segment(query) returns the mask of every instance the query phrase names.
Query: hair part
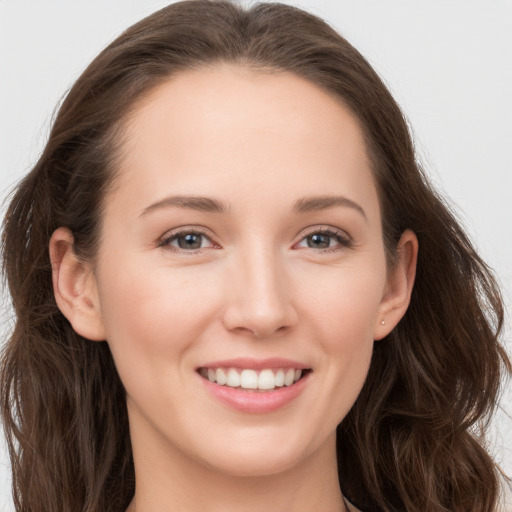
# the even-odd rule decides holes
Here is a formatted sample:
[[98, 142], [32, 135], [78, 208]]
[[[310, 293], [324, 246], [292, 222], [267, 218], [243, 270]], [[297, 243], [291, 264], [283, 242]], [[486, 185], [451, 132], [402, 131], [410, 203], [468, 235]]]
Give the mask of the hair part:
[[170, 5], [129, 28], [89, 65], [62, 103], [43, 154], [32, 171], [16, 188], [5, 218], [2, 241], [4, 273], [12, 298], [17, 323], [1, 358], [1, 408], [12, 465], [15, 508], [20, 512], [56, 510], [104, 512], [126, 508], [133, 494], [135, 482], [124, 390], [106, 343], [91, 342], [77, 335], [58, 309], [53, 293], [48, 243], [53, 231], [62, 225], [72, 230], [76, 254], [92, 261], [101, 240], [101, 218], [106, 195], [115, 186], [125, 135], [123, 129], [132, 111], [150, 91], [181, 71], [228, 62], [265, 71], [287, 71], [309, 80], [343, 102], [356, 117], [364, 133], [381, 204], [384, 242], [389, 263], [393, 263], [397, 241], [406, 228], [417, 233], [420, 249], [416, 281], [408, 313], [387, 339], [376, 343], [368, 378], [356, 403], [338, 428], [339, 481], [346, 496], [364, 510], [453, 511], [495, 511], [498, 498], [498, 470], [475, 432], [496, 406], [501, 373], [511, 367], [499, 340], [503, 319], [502, 299], [491, 270], [482, 262], [450, 210], [429, 184], [417, 162], [405, 118], [383, 83], [360, 53], [323, 21], [296, 8], [278, 4], [258, 4], [247, 10], [228, 1], [189, 0]]

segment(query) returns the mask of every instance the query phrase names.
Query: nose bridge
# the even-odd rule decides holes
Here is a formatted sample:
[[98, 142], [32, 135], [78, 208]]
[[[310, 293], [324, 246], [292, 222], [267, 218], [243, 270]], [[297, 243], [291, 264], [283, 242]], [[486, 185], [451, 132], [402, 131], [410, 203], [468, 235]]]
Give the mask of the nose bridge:
[[235, 257], [236, 261], [229, 278], [229, 301], [225, 316], [226, 326], [230, 329], [241, 329], [249, 331], [259, 337], [269, 336], [292, 325], [297, 317], [290, 299], [290, 285], [284, 263], [278, 251], [269, 244], [254, 243], [246, 245], [244, 249], [237, 252]]

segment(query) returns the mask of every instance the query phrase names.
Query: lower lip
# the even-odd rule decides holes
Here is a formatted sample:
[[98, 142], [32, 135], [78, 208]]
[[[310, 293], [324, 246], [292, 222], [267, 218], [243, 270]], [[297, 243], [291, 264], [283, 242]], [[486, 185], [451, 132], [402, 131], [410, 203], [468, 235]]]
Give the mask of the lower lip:
[[293, 401], [304, 389], [311, 374], [307, 374], [291, 386], [286, 386], [276, 389], [268, 391], [245, 390], [216, 384], [200, 376], [207, 390], [219, 400], [234, 409], [242, 412], [251, 413], [267, 413], [276, 411]]

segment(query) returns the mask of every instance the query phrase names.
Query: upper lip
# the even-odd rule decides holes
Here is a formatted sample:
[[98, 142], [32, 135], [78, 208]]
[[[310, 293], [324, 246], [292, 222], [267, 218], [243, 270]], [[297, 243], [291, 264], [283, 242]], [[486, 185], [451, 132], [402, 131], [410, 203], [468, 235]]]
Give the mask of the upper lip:
[[279, 368], [309, 369], [311, 367], [304, 364], [290, 359], [282, 358], [277, 358], [272, 358], [259, 359], [249, 358], [237, 358], [213, 361], [200, 366], [197, 368], [227, 368], [250, 369], [257, 370]]

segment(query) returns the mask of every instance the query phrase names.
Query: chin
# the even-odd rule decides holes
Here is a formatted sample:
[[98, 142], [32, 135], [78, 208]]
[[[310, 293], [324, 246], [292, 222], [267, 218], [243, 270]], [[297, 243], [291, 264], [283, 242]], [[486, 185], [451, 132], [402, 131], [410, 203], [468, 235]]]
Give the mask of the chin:
[[278, 455], [267, 452], [251, 453], [242, 453], [236, 454], [229, 458], [225, 458], [221, 460], [217, 460], [215, 464], [212, 468], [223, 474], [234, 477], [249, 478], [258, 478], [270, 476], [286, 472], [299, 465], [301, 461], [301, 456], [295, 455], [296, 456], [280, 454]]
[[321, 446], [325, 446], [330, 441], [298, 439], [290, 437], [289, 433], [277, 436], [275, 432], [258, 431], [252, 440], [247, 437], [236, 440], [226, 439], [226, 443], [216, 443], [209, 446], [207, 450], [202, 451], [202, 459], [209, 467], [229, 476], [250, 477], [261, 477], [270, 476], [286, 472], [305, 464], [315, 452], [321, 451]]

